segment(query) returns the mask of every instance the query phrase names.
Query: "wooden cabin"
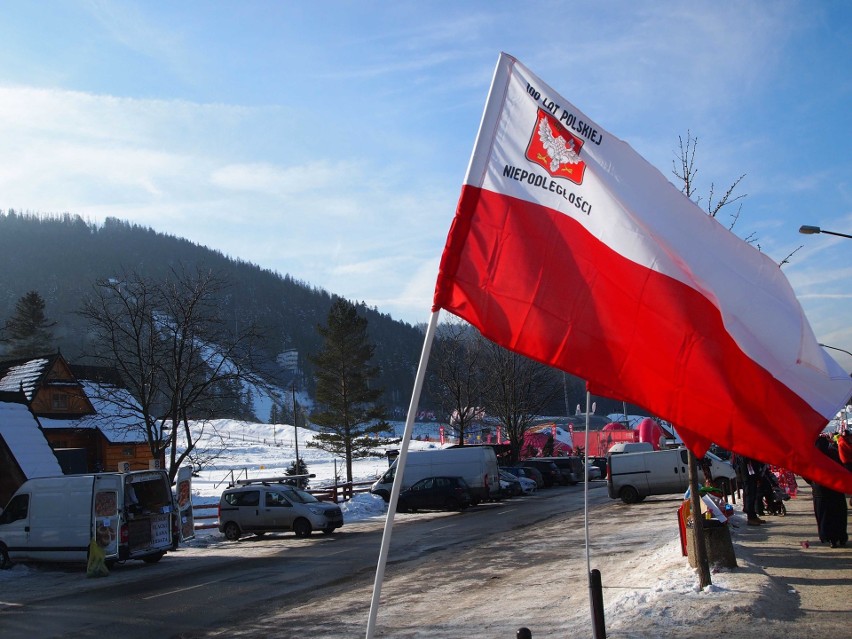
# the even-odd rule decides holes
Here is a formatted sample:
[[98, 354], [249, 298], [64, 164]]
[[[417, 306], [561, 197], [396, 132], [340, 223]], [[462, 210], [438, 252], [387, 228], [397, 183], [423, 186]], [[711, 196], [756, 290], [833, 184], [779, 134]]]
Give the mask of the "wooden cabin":
[[[123, 469], [138, 470], [150, 467], [152, 456], [142, 429], [132, 416], [120, 415], [110, 403], [103, 400], [107, 395], [123, 394], [123, 401], [134, 401], [116, 373], [99, 367], [72, 367], [60, 353], [27, 359], [0, 362], [0, 391], [23, 393], [33, 414], [37, 417], [46, 438], [58, 458], [63, 471], [67, 474], [118, 470]], [[165, 460], [162, 454], [158, 463], [163, 467]]]

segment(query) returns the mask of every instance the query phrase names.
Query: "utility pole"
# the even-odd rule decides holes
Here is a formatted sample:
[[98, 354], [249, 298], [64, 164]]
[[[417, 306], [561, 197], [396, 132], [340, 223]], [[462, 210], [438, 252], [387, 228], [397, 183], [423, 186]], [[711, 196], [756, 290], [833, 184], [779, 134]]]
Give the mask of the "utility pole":
[[299, 459], [298, 436], [298, 415], [295, 391], [295, 381], [293, 381], [291, 387], [292, 391], [294, 432], [296, 462], [297, 473], [301, 468]]

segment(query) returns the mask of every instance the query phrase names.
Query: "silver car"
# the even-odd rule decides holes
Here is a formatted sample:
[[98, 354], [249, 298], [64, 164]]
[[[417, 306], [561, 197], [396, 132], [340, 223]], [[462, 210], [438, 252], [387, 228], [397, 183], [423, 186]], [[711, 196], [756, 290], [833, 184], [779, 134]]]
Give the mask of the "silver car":
[[248, 483], [226, 489], [221, 496], [219, 507], [219, 530], [230, 540], [236, 540], [246, 533], [261, 535], [267, 532], [278, 532], [293, 531], [297, 537], [307, 537], [316, 529], [328, 535], [344, 524], [341, 508], [337, 505], [320, 501], [306, 491], [286, 484]]

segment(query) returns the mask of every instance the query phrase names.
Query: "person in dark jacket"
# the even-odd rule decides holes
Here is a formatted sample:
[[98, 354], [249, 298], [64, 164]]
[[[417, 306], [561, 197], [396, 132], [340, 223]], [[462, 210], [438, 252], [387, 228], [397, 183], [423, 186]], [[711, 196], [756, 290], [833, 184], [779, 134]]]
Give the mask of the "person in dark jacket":
[[742, 479], [743, 491], [743, 509], [747, 516], [747, 525], [756, 526], [766, 523], [766, 521], [760, 518], [757, 513], [757, 503], [759, 498], [758, 487], [758, 481], [763, 469], [763, 463], [744, 456], [737, 455], [738, 473]]
[[[820, 542], [829, 543], [832, 548], [846, 545], [848, 541], [847, 522], [848, 513], [845, 495], [815, 482], [811, 482], [814, 508]], [[837, 447], [830, 439], [822, 436], [817, 439], [817, 448], [827, 456], [840, 463]]]

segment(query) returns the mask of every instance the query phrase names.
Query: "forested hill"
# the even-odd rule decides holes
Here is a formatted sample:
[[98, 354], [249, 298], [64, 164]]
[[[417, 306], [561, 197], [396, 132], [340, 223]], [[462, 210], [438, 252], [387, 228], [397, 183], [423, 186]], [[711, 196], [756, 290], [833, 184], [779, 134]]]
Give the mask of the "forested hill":
[[[92, 292], [96, 281], [134, 272], [146, 278], [163, 276], [173, 266], [201, 266], [225, 277], [229, 284], [220, 301], [223, 317], [233, 320], [236, 328], [243, 322], [255, 321], [265, 336], [264, 371], [285, 382], [287, 375], [275, 361], [277, 354], [290, 349], [297, 349], [303, 374], [300, 383], [312, 391], [311, 368], [307, 358], [318, 351], [322, 341], [316, 330], [317, 324], [325, 324], [333, 293], [193, 243], [185, 240], [113, 218], [107, 219], [103, 225], [96, 225], [70, 214], [50, 216], [23, 214], [11, 211], [0, 213], [0, 327], [10, 318], [19, 299], [30, 290], [37, 291], [45, 301], [45, 315], [57, 325], [52, 329], [56, 340], [49, 350], [60, 348], [64, 356], [73, 362], [86, 356], [92, 347], [87, 338], [88, 331], [83, 319], [77, 314], [82, 297]], [[385, 405], [407, 407], [423, 339], [422, 330], [361, 304], [361, 312], [368, 320], [370, 338], [377, 347], [374, 362], [381, 370], [380, 385], [386, 390]]]

